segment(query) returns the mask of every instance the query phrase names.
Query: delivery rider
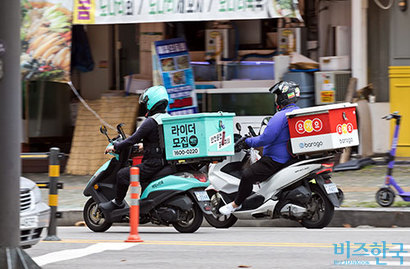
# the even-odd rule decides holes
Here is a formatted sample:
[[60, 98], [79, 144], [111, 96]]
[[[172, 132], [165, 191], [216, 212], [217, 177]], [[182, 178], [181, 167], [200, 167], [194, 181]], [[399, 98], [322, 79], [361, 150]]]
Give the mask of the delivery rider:
[[[142, 141], [143, 145], [143, 158], [141, 164], [136, 165], [140, 170], [140, 181], [142, 186], [147, 186], [151, 181], [152, 177], [166, 165], [165, 153], [163, 148], [161, 148], [160, 143], [159, 130], [158, 125], [162, 123], [162, 118], [168, 116], [166, 110], [169, 100], [165, 87], [161, 86], [154, 86], [149, 88], [140, 96], [139, 103], [146, 105], [147, 111], [146, 118], [141, 125], [130, 137], [107, 148], [105, 153], [112, 152], [120, 152], [129, 149], [134, 145]], [[130, 167], [122, 167], [117, 173], [116, 178], [116, 195], [113, 200], [100, 204], [99, 207], [109, 211], [125, 207], [124, 199], [126, 195], [130, 182]]]
[[280, 81], [268, 90], [276, 96], [275, 104], [277, 107], [278, 112], [270, 119], [268, 124], [262, 135], [255, 137], [249, 137], [245, 136], [238, 142], [243, 148], [258, 147], [263, 147], [263, 157], [259, 160], [243, 171], [241, 180], [237, 194], [233, 202], [224, 206], [219, 209], [220, 213], [227, 215], [241, 208], [243, 202], [251, 193], [253, 188], [253, 184], [264, 181], [284, 167], [287, 162], [292, 158], [288, 150], [288, 142], [290, 138], [289, 129], [286, 113], [299, 108], [296, 103], [300, 95], [299, 85], [290, 81]]

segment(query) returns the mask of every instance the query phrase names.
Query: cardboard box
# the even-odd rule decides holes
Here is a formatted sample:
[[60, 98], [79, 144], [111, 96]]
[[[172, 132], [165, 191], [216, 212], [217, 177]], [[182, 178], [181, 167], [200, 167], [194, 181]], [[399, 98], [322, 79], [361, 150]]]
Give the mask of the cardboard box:
[[326, 57], [320, 57], [320, 70], [323, 71], [328, 71], [345, 70], [349, 70], [350, 68], [350, 63], [349, 56], [330, 56]]
[[357, 104], [343, 103], [299, 109], [286, 113], [288, 119], [292, 150], [293, 154], [302, 154], [315, 153], [323, 151], [331, 151], [342, 148], [355, 146], [359, 145], [359, 141], [357, 124], [356, 111]]
[[198, 159], [204, 160], [208, 159], [211, 160], [216, 157], [222, 157], [234, 155], [234, 144], [233, 121], [234, 113], [225, 113], [219, 112], [217, 113], [202, 113], [176, 116], [172, 116], [162, 119], [166, 159], [171, 161], [175, 160]]
[[136, 75], [131, 75], [127, 76], [124, 76], [124, 85], [125, 91], [130, 93], [137, 94], [142, 94], [145, 90], [153, 85], [152, 80], [138, 78]]

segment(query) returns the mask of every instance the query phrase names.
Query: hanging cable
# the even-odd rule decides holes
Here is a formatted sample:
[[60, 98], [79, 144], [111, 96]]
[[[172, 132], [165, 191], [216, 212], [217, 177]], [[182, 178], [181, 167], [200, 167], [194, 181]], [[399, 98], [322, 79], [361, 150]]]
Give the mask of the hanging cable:
[[394, 0], [390, 0], [388, 5], [387, 6], [383, 6], [380, 2], [379, 0], [374, 0], [375, 4], [379, 6], [379, 8], [386, 10], [390, 9], [393, 4]]
[[116, 129], [99, 116], [96, 111], [92, 109], [80, 95], [76, 89], [75, 88], [71, 81], [70, 81], [68, 82], [67, 82], [71, 89], [84, 106], [87, 109], [92, 113], [93, 113], [98, 120], [104, 125], [111, 129], [116, 131]]

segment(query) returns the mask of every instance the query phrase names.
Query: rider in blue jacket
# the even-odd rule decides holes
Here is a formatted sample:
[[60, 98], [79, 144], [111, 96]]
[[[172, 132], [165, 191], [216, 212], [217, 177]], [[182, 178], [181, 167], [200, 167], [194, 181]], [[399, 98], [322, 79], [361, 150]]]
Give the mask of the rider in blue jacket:
[[253, 188], [253, 184], [264, 181], [284, 167], [287, 162], [292, 158], [288, 150], [287, 145], [290, 138], [289, 129], [286, 113], [299, 108], [296, 103], [300, 95], [299, 85], [290, 81], [280, 81], [268, 90], [272, 93], [277, 95], [275, 103], [278, 111], [270, 120], [262, 135], [255, 137], [248, 137], [244, 136], [238, 144], [242, 144], [242, 148], [259, 147], [263, 147], [263, 157], [259, 160], [243, 171], [243, 173], [237, 194], [233, 202], [224, 206], [219, 209], [220, 213], [227, 215], [241, 208], [243, 202], [251, 193]]

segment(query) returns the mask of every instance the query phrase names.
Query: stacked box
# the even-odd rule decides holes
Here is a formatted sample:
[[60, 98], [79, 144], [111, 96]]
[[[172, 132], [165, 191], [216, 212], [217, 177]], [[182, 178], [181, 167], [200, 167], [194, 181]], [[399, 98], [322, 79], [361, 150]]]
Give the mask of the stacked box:
[[342, 148], [355, 146], [359, 145], [358, 130], [357, 126], [356, 111], [357, 104], [343, 103], [341, 104], [336, 104], [299, 109], [286, 113], [288, 119], [290, 136], [292, 151], [295, 154], [304, 154], [317, 153], [325, 151], [332, 151]]
[[233, 121], [234, 113], [225, 113], [220, 112], [216, 113], [202, 113], [186, 115], [174, 116], [162, 119], [166, 159], [170, 161], [189, 160], [187, 161], [202, 160], [210, 160], [231, 155], [234, 155], [234, 146]]

